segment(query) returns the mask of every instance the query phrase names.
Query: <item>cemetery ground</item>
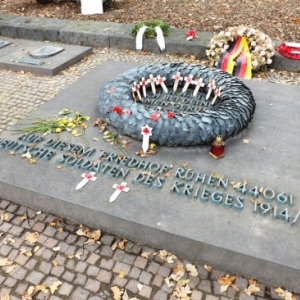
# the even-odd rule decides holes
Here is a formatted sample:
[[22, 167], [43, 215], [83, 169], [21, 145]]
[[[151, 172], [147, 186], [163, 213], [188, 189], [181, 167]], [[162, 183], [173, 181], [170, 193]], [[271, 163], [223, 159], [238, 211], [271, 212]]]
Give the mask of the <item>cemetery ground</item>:
[[[300, 296], [290, 291], [276, 289], [280, 286], [269, 286], [245, 277], [196, 262], [186, 261], [184, 257], [175, 258], [176, 253], [169, 253], [167, 249], [154, 249], [114, 235], [108, 232], [99, 232], [100, 228], [89, 228], [84, 225], [73, 223], [56, 215], [52, 215], [17, 204], [3, 198], [0, 202], [0, 261], [1, 265], [0, 276], [0, 299], [39, 299], [57, 300], [62, 299], [120, 299], [117, 295], [123, 292], [122, 299], [159, 300], [178, 299], [178, 292], [174, 294], [174, 286], [169, 288], [167, 278], [184, 270], [184, 279], [189, 279], [190, 289], [177, 287], [181, 294], [190, 296], [192, 300], [219, 300], [234, 299], [245, 300], [278, 299], [294, 299]], [[163, 62], [191, 62], [191, 57], [183, 57], [107, 49], [94, 49], [94, 54], [53, 77], [41, 77], [26, 73], [1, 70], [1, 99], [6, 99], [1, 105], [1, 119], [0, 131], [4, 133], [19, 120], [38, 108], [106, 60], [111, 59], [118, 61], [130, 61], [138, 63]], [[257, 75], [255, 80], [267, 81], [287, 85], [300, 85], [299, 74], [295, 73], [269, 71]]]
[[141, 21], [148, 21], [154, 19], [160, 19], [175, 28], [192, 29], [198, 32], [207, 32], [216, 33], [230, 26], [235, 26], [244, 25], [258, 29], [267, 34], [274, 40], [299, 42], [300, 38], [300, 9], [298, 0], [230, 0], [226, 1], [222, 0], [216, 0], [212, 1], [208, 0], [153, 0], [149, 1], [129, 0], [114, 0], [104, 1], [104, 14], [87, 16], [81, 15], [80, 1], [75, 1], [55, 0], [45, 5], [37, 4], [35, 0], [4, 0], [0, 2], [0, 12], [20, 15], [25, 16], [36, 16], [61, 19], [84, 20], [90, 20], [110, 22], [125, 23], [129, 24]]

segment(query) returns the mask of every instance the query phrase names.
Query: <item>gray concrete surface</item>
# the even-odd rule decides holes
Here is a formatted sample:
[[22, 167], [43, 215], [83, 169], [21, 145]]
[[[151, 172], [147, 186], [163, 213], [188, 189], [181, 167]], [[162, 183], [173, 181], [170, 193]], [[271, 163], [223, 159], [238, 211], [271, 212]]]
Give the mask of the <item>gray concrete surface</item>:
[[[20, 71], [29, 72], [41, 76], [53, 76], [64, 70], [75, 63], [79, 61], [86, 56], [92, 53], [92, 47], [69, 45], [54, 43], [47, 43], [40, 41], [25, 40], [19, 39], [3, 38], [2, 36], [1, 40], [9, 41], [12, 44], [0, 49], [0, 68], [15, 71]], [[30, 56], [29, 52], [46, 45], [53, 46], [63, 46], [64, 51], [54, 56], [41, 59], [35, 59]], [[43, 65], [35, 65], [18, 62], [19, 59], [24, 59], [34, 61], [43, 62]]]
[[[274, 200], [269, 204], [278, 206], [279, 212], [287, 207], [291, 216], [290, 222], [286, 223], [269, 215], [264, 217], [252, 213], [253, 205], [249, 202], [250, 196], [245, 196], [245, 207], [241, 212], [215, 205], [211, 203], [187, 198], [170, 192], [174, 179], [168, 177], [161, 191], [132, 184], [132, 180], [137, 176], [138, 171], [131, 171], [126, 181], [131, 190], [111, 204], [108, 200], [113, 191], [112, 185], [122, 180], [113, 180], [104, 175], [98, 175], [97, 181], [89, 184], [81, 190], [76, 192], [75, 187], [80, 180], [83, 171], [68, 167], [57, 170], [54, 158], [49, 162], [39, 160], [37, 164], [29, 164], [18, 155], [12, 156], [6, 151], [1, 151], [0, 197], [38, 209], [53, 213], [59, 212], [61, 216], [95, 227], [101, 226], [104, 230], [159, 248], [165, 247], [194, 261], [214, 264], [218, 268], [253, 277], [272, 285], [283, 285], [287, 288], [299, 292], [300, 265], [298, 259], [297, 236], [300, 225], [290, 226], [299, 209], [297, 176], [299, 161], [297, 155], [299, 144], [296, 138], [298, 125], [297, 114], [299, 103], [293, 100], [299, 96], [299, 87], [276, 85], [266, 82], [246, 81], [247, 85], [251, 88], [257, 103], [257, 111], [249, 128], [236, 137], [229, 139], [226, 143], [226, 157], [220, 160], [213, 160], [208, 154], [210, 146], [187, 148], [162, 148], [170, 155], [183, 163], [189, 162], [195, 171], [205, 173], [209, 176], [212, 172], [222, 174], [231, 181], [242, 181], [246, 179], [249, 187], [255, 186], [273, 189], [277, 195], [283, 191], [294, 196], [294, 206], [290, 207], [277, 205]], [[93, 120], [99, 117], [97, 109], [97, 95], [100, 87], [110, 78], [135, 65], [131, 63], [124, 63], [109, 61], [102, 64], [32, 114], [27, 118], [52, 116], [62, 108], [69, 107], [89, 115]], [[97, 129], [88, 127], [87, 136], [92, 146], [96, 147], [97, 152], [92, 159], [96, 159], [101, 149], [112, 152], [121, 152], [101, 140]], [[178, 167], [159, 150], [156, 156], [149, 156], [145, 159], [163, 164], [174, 164], [173, 176]], [[140, 142], [131, 141], [129, 151], [131, 157], [141, 147]], [[17, 139], [9, 132], [4, 132], [0, 138]], [[238, 196], [237, 192], [229, 187], [223, 193]], [[250, 144], [243, 144], [243, 138], [250, 139]], [[93, 141], [93, 137], [100, 138], [99, 142]], [[206, 184], [200, 188], [209, 188]], [[80, 144], [77, 138], [74, 142]]]
[[[117, 49], [122, 49], [135, 50], [135, 37], [129, 33], [133, 25], [108, 22], [61, 20], [39, 17], [16, 16], [4, 14], [0, 14], [0, 35], [13, 38], [22, 38], [36, 40], [56, 42], [95, 47], [109, 47]], [[205, 50], [209, 41], [213, 36], [213, 33], [201, 32], [197, 32], [197, 40], [187, 42], [185, 38], [186, 30], [171, 28], [169, 36], [166, 39], [166, 53], [172, 54], [189, 55], [194, 55], [199, 58], [206, 58]], [[291, 60], [276, 54], [270, 67], [276, 69], [296, 72], [300, 72], [300, 62], [295, 60]], [[159, 53], [159, 49], [155, 39], [144, 39], [144, 50]]]

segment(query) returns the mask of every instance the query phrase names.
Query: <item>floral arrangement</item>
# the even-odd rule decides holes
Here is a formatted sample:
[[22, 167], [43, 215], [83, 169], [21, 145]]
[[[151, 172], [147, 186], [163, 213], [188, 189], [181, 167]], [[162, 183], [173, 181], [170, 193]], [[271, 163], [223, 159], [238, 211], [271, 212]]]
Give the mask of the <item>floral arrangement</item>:
[[45, 135], [53, 133], [59, 133], [63, 131], [67, 131], [76, 137], [81, 136], [87, 144], [85, 136], [85, 129], [87, 128], [87, 124], [84, 122], [90, 120], [90, 116], [84, 116], [78, 111], [74, 113], [74, 116], [68, 116], [72, 113], [69, 109], [65, 108], [58, 113], [59, 117], [54, 119], [46, 118], [37, 118], [32, 121], [33, 125], [16, 130], [19, 133], [39, 133]]
[[170, 28], [169, 24], [166, 23], [160, 20], [149, 20], [151, 21], [140, 22], [136, 23], [132, 29], [131, 30], [131, 34], [136, 35], [137, 35], [138, 31], [144, 26], [147, 26], [147, 30], [146, 28], [144, 35], [146, 38], [155, 38], [156, 36], [156, 32], [155, 27], [157, 27], [157, 26], [161, 28], [164, 35], [167, 36], [169, 33], [169, 28]]
[[205, 51], [209, 59], [211, 66], [217, 66], [219, 60], [223, 52], [225, 52], [235, 40], [239, 36], [245, 36], [247, 39], [248, 45], [251, 55], [252, 66], [252, 70], [258, 70], [262, 68], [266, 65], [272, 63], [272, 58], [275, 54], [275, 50], [274, 45], [270, 37], [262, 32], [256, 29], [242, 25], [237, 27], [230, 27], [216, 35], [212, 38], [208, 45], [208, 50]]

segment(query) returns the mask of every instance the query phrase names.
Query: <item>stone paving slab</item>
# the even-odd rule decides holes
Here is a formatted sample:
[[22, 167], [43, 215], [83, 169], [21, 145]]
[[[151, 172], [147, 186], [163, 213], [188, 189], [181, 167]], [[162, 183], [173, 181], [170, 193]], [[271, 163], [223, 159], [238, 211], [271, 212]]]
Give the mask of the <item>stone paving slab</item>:
[[[161, 191], [139, 185], [132, 185], [132, 181], [137, 175], [138, 171], [131, 171], [126, 180], [131, 190], [112, 203], [107, 202], [113, 191], [112, 184], [122, 181], [99, 175], [96, 182], [89, 183], [86, 187], [76, 192], [75, 188], [83, 171], [64, 166], [57, 170], [54, 159], [49, 162], [38, 160], [37, 164], [29, 164], [18, 155], [9, 155], [8, 151], [1, 150], [0, 197], [38, 209], [52, 213], [60, 212], [60, 216], [95, 227], [100, 227], [107, 231], [159, 248], [167, 248], [193, 261], [213, 264], [218, 268], [258, 279], [273, 285], [280, 284], [299, 293], [298, 279], [300, 272], [296, 239], [300, 225], [290, 226], [299, 210], [297, 174], [299, 161], [297, 157], [298, 142], [297, 135], [299, 103], [294, 100], [299, 93], [299, 87], [283, 86], [263, 82], [247, 81], [247, 85], [252, 89], [257, 103], [257, 109], [254, 119], [247, 130], [236, 137], [228, 140], [226, 144], [226, 157], [220, 160], [213, 160], [208, 154], [209, 146], [182, 148], [162, 148], [170, 155], [183, 163], [188, 161], [196, 172], [206, 173], [208, 178], [212, 172], [222, 174], [231, 181], [248, 181], [247, 189], [255, 186], [272, 189], [277, 195], [283, 191], [294, 196], [294, 207], [283, 205], [282, 209], [288, 207], [291, 218], [288, 224], [279, 219], [272, 219], [271, 215], [264, 216], [252, 214], [253, 206], [249, 201], [250, 196], [245, 196], [244, 208], [241, 212], [198, 200], [186, 198], [170, 192], [175, 179], [167, 178]], [[99, 89], [108, 79], [136, 65], [131, 63], [124, 63], [109, 61], [102, 64], [32, 114], [27, 118], [52, 116], [65, 106], [91, 116], [93, 121], [98, 117], [97, 98]], [[103, 142], [96, 128], [89, 128], [86, 134], [91, 146], [96, 147], [98, 153], [91, 158], [97, 160], [101, 149], [111, 152], [120, 153], [115, 148]], [[160, 165], [174, 163], [158, 151], [157, 156], [145, 158]], [[131, 157], [141, 147], [139, 141], [131, 141], [129, 151]], [[242, 196], [228, 186], [226, 190], [220, 189], [224, 195], [231, 194], [235, 197]], [[0, 138], [17, 139], [11, 133], [5, 132]], [[199, 188], [215, 189], [208, 186], [207, 182]], [[243, 138], [250, 139], [250, 144], [243, 144]], [[273, 199], [271, 205], [280, 208]], [[93, 137], [100, 138], [99, 142], [93, 141]], [[287, 115], [294, 125], [286, 121]], [[173, 176], [177, 168], [174, 164]]]
[[[125, 24], [109, 22], [81, 21], [65, 20], [61, 20], [39, 17], [35, 17], [17, 16], [5, 14], [0, 14], [0, 35], [15, 38], [25, 38], [35, 40], [47, 40], [53, 42], [59, 42], [78, 45], [94, 47], [108, 47], [118, 49], [122, 49], [135, 50], [135, 37], [130, 34], [132, 24]], [[182, 29], [171, 28], [169, 36], [165, 38], [166, 44], [166, 48], [165, 52], [171, 54], [179, 54], [194, 55], [198, 58], [206, 58], [206, 50], [209, 40], [213, 37], [213, 33], [201, 32], [197, 32], [197, 40], [187, 42], [185, 38], [186, 30]], [[295, 72], [300, 72], [300, 62], [296, 60], [290, 60], [276, 53], [270, 68]], [[144, 39], [143, 50], [150, 51], [156, 53], [160, 52], [155, 39]]]
[[[0, 40], [8, 41], [12, 44], [0, 49], [0, 68], [16, 71], [22, 71], [31, 73], [42, 76], [53, 76], [77, 62], [86, 56], [92, 53], [92, 47], [69, 45], [54, 43], [47, 43], [40, 41], [25, 40], [0, 37]], [[43, 46], [62, 46], [65, 50], [56, 55], [46, 58], [33, 59], [28, 53], [33, 50], [40, 48]], [[14, 61], [23, 58], [35, 61], [43, 62], [44, 64], [40, 65], [36, 65], [21, 63]]]

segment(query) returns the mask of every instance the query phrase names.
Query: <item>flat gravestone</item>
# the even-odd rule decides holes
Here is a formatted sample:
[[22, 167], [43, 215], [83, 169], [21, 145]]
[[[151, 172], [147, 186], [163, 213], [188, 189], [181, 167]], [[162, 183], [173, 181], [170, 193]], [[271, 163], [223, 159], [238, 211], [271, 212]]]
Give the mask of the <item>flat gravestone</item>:
[[53, 76], [79, 61], [84, 57], [92, 53], [92, 48], [88, 47], [69, 45], [63, 45], [52, 43], [48, 43], [37, 41], [10, 39], [10, 45], [0, 49], [0, 68], [16, 71], [20, 71], [29, 72], [38, 75], [45, 76]]
[[[100, 116], [97, 108], [99, 89], [108, 81], [126, 70], [136, 67], [136, 64], [107, 61], [81, 78], [54, 98], [20, 122], [24, 124], [37, 117], [53, 117], [65, 107], [91, 117], [85, 135], [89, 143], [87, 147], [80, 137], [72, 138], [69, 146], [68, 134], [41, 136], [26, 136], [18, 140], [19, 136], [7, 131], [0, 136], [0, 197], [46, 212], [57, 214], [59, 206], [59, 216], [163, 249], [166, 249], [191, 261], [206, 264], [267, 283], [274, 286], [278, 285], [299, 293], [300, 268], [298, 238], [300, 231], [299, 213], [300, 205], [298, 176], [300, 159], [298, 154], [300, 143], [297, 138], [300, 125], [298, 115], [300, 104], [297, 100], [300, 90], [296, 87], [252, 80], [246, 82], [253, 92], [257, 107], [254, 117], [248, 128], [236, 136], [226, 140], [224, 158], [216, 160], [209, 155], [211, 145], [175, 148], [165, 147], [158, 149], [157, 154], [141, 157], [134, 154], [142, 148], [142, 142], [125, 137], [129, 141], [128, 158], [116, 147], [104, 141], [97, 127], [90, 126]], [[37, 164], [29, 164], [27, 159], [20, 156], [28, 150], [36, 160]], [[120, 87], [116, 86], [106, 92], [111, 94]], [[186, 164], [188, 171], [176, 163]], [[231, 182], [239, 183], [234, 190]], [[10, 154], [11, 149], [15, 150], [14, 155]], [[21, 128], [18, 124], [12, 129]], [[245, 138], [249, 143], [242, 143]], [[158, 175], [153, 177], [149, 172]]]
[[58, 54], [63, 51], [64, 51], [64, 48], [62, 47], [47, 46], [43, 46], [30, 52], [29, 53], [30, 56], [34, 58], [46, 58], [57, 55]]
[[11, 42], [5, 41], [0, 40], [0, 49], [5, 47], [11, 44], [9, 43]]

